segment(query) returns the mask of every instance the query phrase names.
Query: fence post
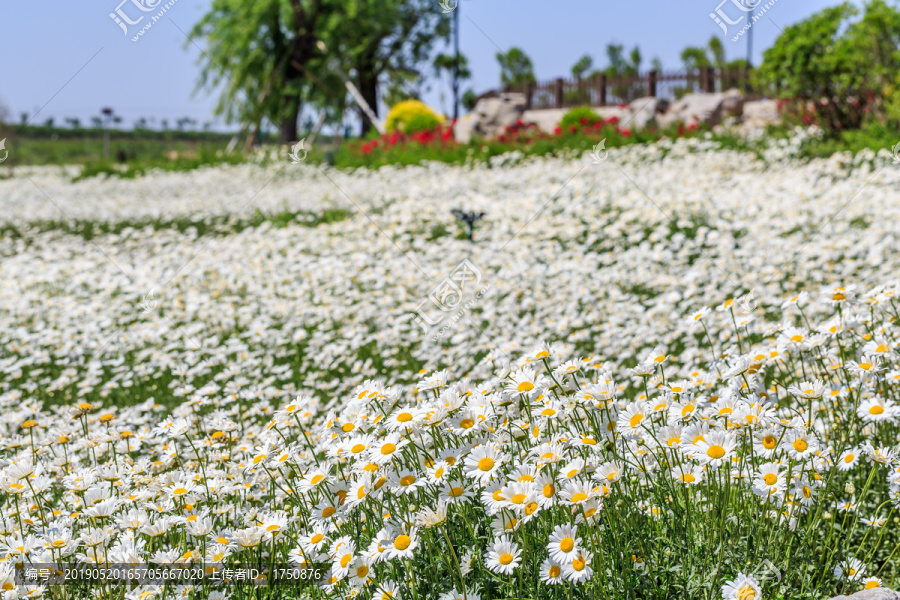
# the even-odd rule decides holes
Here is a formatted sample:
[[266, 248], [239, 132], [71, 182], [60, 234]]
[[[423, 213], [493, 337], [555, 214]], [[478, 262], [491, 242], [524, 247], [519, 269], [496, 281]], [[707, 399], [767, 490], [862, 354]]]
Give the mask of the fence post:
[[599, 74], [597, 82], [598, 102], [598, 106], [605, 106], [607, 103], [607, 78], [606, 74]]
[[526, 106], [525, 104], [526, 111], [532, 109], [532, 96], [534, 92], [534, 83], [530, 81], [527, 81], [524, 87], [524, 91], [526, 98]]
[[562, 108], [563, 106], [564, 95], [563, 94], [563, 88], [564, 80], [561, 78], [557, 78], [555, 81], [555, 100], [556, 108]]
[[657, 93], [657, 84], [658, 74], [656, 70], [651, 70], [647, 75], [646, 95], [649, 97], [656, 97]]
[[716, 71], [714, 67], [710, 66], [705, 68], [706, 72], [706, 88], [704, 91], [708, 93], [715, 93], [716, 89], [715, 83]]

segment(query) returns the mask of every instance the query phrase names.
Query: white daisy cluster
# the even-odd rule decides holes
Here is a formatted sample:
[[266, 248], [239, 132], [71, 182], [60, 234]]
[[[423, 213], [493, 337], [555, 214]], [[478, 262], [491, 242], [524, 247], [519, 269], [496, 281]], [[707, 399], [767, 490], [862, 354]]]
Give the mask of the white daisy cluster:
[[[290, 173], [259, 197], [265, 214], [347, 209], [351, 217], [312, 228], [296, 222], [209, 234], [126, 227], [129, 201], [137, 214], [172, 219], [191, 214], [182, 187], [180, 203], [150, 202], [190, 177], [152, 174], [132, 199], [121, 182], [87, 182], [55, 188], [50, 171], [0, 183], [0, 198], [17, 211], [39, 185], [60, 193], [59, 207], [118, 226], [89, 240], [46, 227], [47, 214], [36, 208], [32, 222], [0, 237], [0, 593], [9, 598], [66, 593], [15, 579], [27, 566], [54, 563], [196, 565], [217, 572], [240, 562], [321, 568], [322, 580], [295, 592], [317, 598], [628, 597], [693, 597], [720, 589], [723, 598], [811, 597], [894, 582], [900, 544], [894, 515], [900, 506], [898, 284], [887, 284], [900, 266], [900, 245], [892, 234], [900, 204], [891, 201], [900, 178], [878, 155], [849, 165], [836, 160], [800, 164], [787, 156], [765, 167], [744, 155], [707, 148], [698, 140], [612, 152], [604, 165], [538, 160], [505, 169], [430, 167], [354, 173]], [[412, 311], [463, 259], [476, 266], [486, 291], [439, 336], [419, 330]], [[277, 597], [278, 588], [196, 583], [95, 589], [96, 596], [135, 599]], [[211, 216], [236, 204], [251, 175], [264, 183], [265, 167], [238, 167], [201, 175]], [[473, 243], [455, 237], [447, 201], [489, 212]], [[83, 201], [88, 192], [122, 194], [92, 212]], [[780, 571], [777, 582], [752, 570], [765, 560]]]

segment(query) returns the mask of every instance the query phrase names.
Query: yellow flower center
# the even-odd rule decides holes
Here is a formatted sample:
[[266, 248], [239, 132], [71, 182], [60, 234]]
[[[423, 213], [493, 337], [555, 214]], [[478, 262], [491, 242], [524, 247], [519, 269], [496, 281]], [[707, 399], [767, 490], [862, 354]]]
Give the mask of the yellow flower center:
[[475, 423], [473, 419], [467, 418], [465, 419], [464, 419], [460, 422], [460, 426], [465, 429], [468, 429], [474, 426]]
[[388, 455], [396, 451], [396, 445], [392, 443], [387, 443], [382, 446], [381, 451], [382, 455]]
[[402, 534], [395, 539], [394, 544], [395, 548], [402, 551], [407, 549], [411, 543], [411, 539], [409, 536]]
[[546, 484], [543, 489], [542, 492], [545, 498], [551, 498], [555, 493], [555, 487], [551, 484]]
[[884, 408], [880, 405], [876, 405], [878, 404], [872, 406], [869, 410], [870, 414], [877, 415], [881, 414], [884, 412]]
[[416, 481], [416, 477], [413, 475], [409, 475], [402, 477], [400, 480], [401, 485], [406, 486], [408, 486], [412, 484]]
[[575, 543], [571, 537], [564, 537], [560, 542], [560, 548], [562, 551], [567, 553], [573, 551]]
[[522, 392], [526, 392], [530, 391], [534, 389], [534, 384], [528, 381], [524, 381], [517, 386], [517, 391], [521, 393]]
[[639, 413], [635, 415], [630, 419], [629, 423], [632, 428], [636, 428], [642, 421], [644, 417], [644, 415]]
[[573, 560], [572, 565], [573, 569], [577, 571], [582, 571], [585, 567], [586, 566], [585, 561], [581, 558], [580, 557]]
[[490, 471], [493, 468], [495, 463], [493, 459], [489, 457], [485, 457], [480, 459], [478, 463], [478, 469], [484, 472]]
[[450, 497], [457, 497], [461, 496], [464, 492], [464, 489], [460, 487], [452, 487], [449, 492]]
[[690, 473], [687, 473], [682, 476], [682, 480], [686, 483], [693, 483], [696, 479], [694, 475]]
[[397, 421], [403, 423], [411, 421], [413, 417], [411, 413], [405, 412], [400, 414], [397, 417]]
[[764, 482], [768, 485], [770, 486], [774, 485], [777, 481], [777, 477], [775, 474], [769, 473], [763, 477]]
[[880, 587], [880, 585], [878, 581], [873, 580], [865, 584], [865, 589], [872, 589]]
[[358, 578], [363, 578], [367, 576], [369, 569], [366, 565], [362, 565], [361, 566], [357, 568], [356, 574]]
[[360, 443], [354, 445], [351, 449], [351, 453], [357, 454], [365, 450], [365, 445]]
[[714, 459], [718, 459], [722, 458], [725, 454], [725, 448], [719, 445], [713, 445], [708, 448], [707, 453], [710, 457]]
[[512, 502], [515, 504], [523, 504], [527, 496], [526, 497], [526, 494], [519, 493], [521, 494], [517, 494], [512, 497]]
[[321, 542], [324, 538], [324, 534], [318, 533], [317, 532], [309, 541], [313, 544], [317, 544]]
[[561, 573], [561, 570], [559, 566], [555, 565], [551, 566], [548, 572], [549, 577], [554, 578], [554, 579], [559, 577]]
[[756, 596], [755, 590], [750, 586], [745, 586], [739, 589], [737, 596], [738, 596], [738, 600], [754, 600]]
[[581, 502], [587, 499], [587, 494], [583, 492], [578, 492], [572, 496], [571, 501], [575, 503]]
[[777, 441], [775, 437], [770, 435], [763, 438], [762, 442], [763, 446], [767, 449], [773, 449], [775, 446]]
[[798, 439], [793, 442], [794, 449], [798, 452], [805, 452], [808, 448], [808, 443], [802, 439]]
[[340, 564], [342, 568], [346, 568], [352, 558], [352, 554], [347, 554], [342, 557]]

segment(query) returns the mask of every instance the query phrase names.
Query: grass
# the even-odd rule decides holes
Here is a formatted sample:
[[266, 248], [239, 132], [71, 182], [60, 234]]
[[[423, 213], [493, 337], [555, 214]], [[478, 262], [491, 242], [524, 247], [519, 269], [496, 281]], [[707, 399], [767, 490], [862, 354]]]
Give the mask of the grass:
[[[497, 140], [477, 139], [463, 145], [433, 137], [426, 143], [405, 139], [393, 144], [384, 142], [389, 137], [350, 140], [339, 143], [327, 138], [309, 152], [309, 163], [328, 164], [345, 169], [416, 165], [431, 161], [454, 165], [473, 164], [497, 165], [530, 157], [560, 157], [585, 152], [603, 138], [606, 148], [651, 143], [667, 138], [707, 135], [723, 149], [748, 152], [763, 160], [763, 152], [771, 140], [789, 137], [791, 129], [788, 125], [768, 126], [763, 135], [750, 139], [733, 130], [713, 130], [705, 125], [695, 130], [673, 126], [665, 129], [621, 130], [611, 124], [599, 129], [570, 131], [557, 135], [541, 133], [534, 129], [514, 127]], [[206, 166], [246, 163], [251, 157], [240, 152], [226, 153], [225, 148], [232, 134], [143, 130], [111, 132], [110, 155], [116, 160], [104, 158], [103, 130], [97, 129], [76, 130], [41, 127], [13, 128], [6, 145], [11, 159], [7, 166], [26, 165], [78, 164], [83, 167], [73, 182], [98, 176], [129, 178], [140, 177], [153, 170], [184, 172]], [[807, 159], [829, 157], [837, 152], [890, 149], [897, 141], [897, 133], [883, 125], [874, 124], [859, 130], [846, 131], [836, 137], [810, 138], [801, 148], [800, 156]], [[262, 152], [262, 161], [270, 160], [271, 152]], [[273, 148], [270, 140], [263, 139], [264, 147]]]
[[343, 209], [330, 209], [320, 213], [305, 211], [285, 211], [268, 214], [257, 209], [250, 217], [241, 219], [231, 215], [220, 215], [201, 218], [185, 216], [172, 219], [150, 218], [119, 221], [78, 220], [66, 221], [60, 220], [32, 221], [27, 228], [21, 228], [10, 222], [0, 225], [0, 236], [8, 236], [19, 239], [27, 239], [29, 233], [37, 232], [60, 231], [81, 237], [87, 241], [104, 234], [119, 234], [128, 229], [142, 229], [150, 227], [157, 231], [166, 230], [175, 230], [182, 233], [192, 229], [200, 236], [209, 235], [224, 236], [239, 232], [245, 229], [257, 227], [267, 222], [276, 227], [284, 227], [290, 224], [297, 224], [307, 227], [316, 227], [346, 220], [353, 213]]

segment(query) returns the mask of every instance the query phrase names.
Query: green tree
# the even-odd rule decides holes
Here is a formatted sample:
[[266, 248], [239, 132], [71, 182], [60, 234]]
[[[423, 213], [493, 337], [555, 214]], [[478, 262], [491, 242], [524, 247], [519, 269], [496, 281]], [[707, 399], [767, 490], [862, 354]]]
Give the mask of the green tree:
[[192, 30], [191, 37], [204, 40], [206, 48], [199, 59], [202, 67], [198, 88], [222, 90], [215, 114], [224, 115], [227, 121], [253, 124], [258, 132], [265, 118], [278, 126], [280, 141], [287, 142], [297, 140], [297, 122], [301, 109], [304, 90], [309, 84], [307, 73], [317, 56], [315, 41], [324, 36], [328, 27], [336, 24], [338, 4], [335, 0], [257, 0], [251, 3], [240, 0], [213, 0], [209, 11]]
[[476, 105], [477, 97], [472, 89], [469, 89], [464, 92], [461, 99], [461, 103], [464, 108], [468, 111], [472, 111]]
[[642, 56], [639, 47], [635, 46], [626, 58], [624, 46], [620, 44], [608, 44], [606, 50], [608, 65], [605, 72], [609, 79], [614, 82], [620, 80], [612, 85], [612, 95], [620, 101], [629, 102], [643, 94], [643, 83], [637, 82], [621, 81], [636, 78], [639, 74], [642, 61]]
[[572, 66], [571, 71], [572, 74], [575, 79], [581, 80], [588, 71], [592, 68], [593, 60], [589, 55], [585, 54]]
[[[748, 65], [746, 59], [738, 59], [731, 61], [727, 61], [724, 45], [720, 39], [714, 35], [710, 39], [705, 47], [687, 47], [682, 51], [680, 56], [686, 71], [696, 71], [702, 68], [711, 67], [717, 68], [722, 76], [722, 90], [738, 86], [741, 78], [736, 74], [744, 71]], [[695, 90], [691, 88], [676, 88], [676, 97]]]
[[528, 83], [535, 83], [536, 79], [534, 74], [532, 61], [521, 49], [514, 47], [505, 53], [499, 52], [495, 55], [501, 67], [501, 84], [504, 86], [516, 86]]
[[[436, 9], [433, 0], [348, 0], [342, 4], [342, 19], [336, 35], [339, 51], [361, 94], [377, 115], [378, 111], [379, 89], [384, 89], [383, 99], [389, 106], [404, 98], [417, 97], [424, 77], [423, 69], [432, 53], [435, 43], [449, 38], [450, 28], [449, 16]], [[372, 127], [367, 116], [361, 112], [363, 136]]]
[[882, 0], [871, 0], [865, 4], [862, 18], [854, 19], [860, 12], [854, 5], [847, 3], [825, 9], [788, 28], [764, 54], [760, 77], [781, 97], [790, 100], [795, 107], [815, 106], [815, 115], [820, 125], [835, 138], [844, 129], [861, 127], [867, 113], [876, 114], [884, 104], [885, 95], [900, 67], [900, 13]]
[[[437, 55], [433, 61], [433, 66], [435, 75], [439, 80], [444, 73], [449, 77], [450, 81], [451, 91], [453, 88], [453, 82], [454, 72], [457, 67], [455, 55], [445, 54], [442, 53]], [[457, 73], [458, 77], [458, 84], [470, 79], [472, 75], [466, 56], [460, 53]]]

